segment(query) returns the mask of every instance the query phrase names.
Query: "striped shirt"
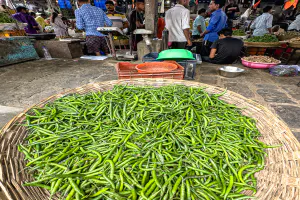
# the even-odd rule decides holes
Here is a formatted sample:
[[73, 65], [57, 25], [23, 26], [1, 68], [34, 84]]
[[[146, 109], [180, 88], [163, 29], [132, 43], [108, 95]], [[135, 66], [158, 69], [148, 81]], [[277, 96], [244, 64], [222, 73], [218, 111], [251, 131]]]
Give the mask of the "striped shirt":
[[114, 14], [108, 13], [106, 13], [107, 17], [113, 22], [112, 28], [113, 27], [123, 28], [123, 24], [128, 21], [125, 15], [121, 13], [117, 12], [112, 13]]
[[106, 15], [104, 11], [100, 8], [98, 8], [89, 4], [83, 4], [80, 8], [75, 10], [76, 21], [76, 25], [79, 30], [85, 30], [87, 36], [105, 36], [96, 30], [99, 27], [109, 26], [112, 26], [112, 22]]
[[267, 30], [270, 28], [272, 28], [273, 15], [272, 15], [269, 13], [263, 13], [263, 14], [256, 18], [250, 28], [253, 29], [254, 29], [253, 36], [262, 36], [270, 32]]

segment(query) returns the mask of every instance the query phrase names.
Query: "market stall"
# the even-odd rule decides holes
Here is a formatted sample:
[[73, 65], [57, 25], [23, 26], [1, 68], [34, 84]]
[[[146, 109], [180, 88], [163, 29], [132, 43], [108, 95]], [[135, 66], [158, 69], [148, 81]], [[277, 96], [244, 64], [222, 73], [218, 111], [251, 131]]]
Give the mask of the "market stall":
[[[290, 63], [289, 62], [297, 52], [298, 51], [300, 50], [300, 37], [296, 37], [291, 39], [288, 41], [288, 47], [291, 48], [291, 51], [289, 56], [286, 62], [286, 63]], [[295, 60], [295, 64], [298, 64], [300, 60], [300, 57], [299, 57]]]
[[249, 38], [244, 41], [244, 44], [246, 51], [245, 50], [246, 55], [265, 55], [266, 53], [269, 55], [273, 55], [276, 49], [281, 48], [281, 45], [285, 43], [286, 42], [282, 42], [280, 43], [276, 36], [268, 35], [269, 34], [262, 36], [254, 36]]

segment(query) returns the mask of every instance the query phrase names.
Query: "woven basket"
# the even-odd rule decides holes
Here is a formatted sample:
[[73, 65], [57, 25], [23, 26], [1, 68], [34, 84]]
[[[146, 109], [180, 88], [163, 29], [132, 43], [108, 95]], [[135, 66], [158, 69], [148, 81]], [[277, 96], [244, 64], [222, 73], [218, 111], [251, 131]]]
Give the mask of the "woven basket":
[[290, 42], [289, 45], [289, 47], [296, 48], [300, 48], [300, 42]]
[[265, 48], [272, 47], [279, 47], [282, 45], [278, 42], [244, 42], [244, 46], [249, 47], [267, 47]]
[[298, 37], [300, 34], [298, 36], [296, 35], [281, 35], [277, 36], [278, 40], [281, 41], [287, 41], [295, 37]]
[[[278, 119], [274, 114], [264, 107], [240, 95], [233, 92], [228, 91], [225, 95], [221, 97], [224, 101], [234, 104], [243, 109], [243, 114], [257, 119], [257, 126], [263, 137], [259, 139], [269, 145], [282, 144], [281, 148], [267, 149], [268, 154], [266, 157], [265, 169], [256, 174], [258, 186], [255, 196], [259, 199], [264, 200], [300, 200], [300, 145], [285, 123]], [[50, 194], [46, 190], [35, 187], [23, 187], [22, 183], [33, 180], [24, 170], [25, 163], [23, 154], [19, 153], [17, 149], [17, 145], [22, 142], [27, 133], [26, 128], [16, 125], [25, 119], [24, 115], [30, 108], [15, 117], [2, 129], [2, 133], [0, 139], [1, 156], [0, 173], [0, 187], [4, 192], [8, 199], [13, 200], [18, 199], [22, 199], [26, 200], [30, 199], [43, 200], [49, 199]], [[81, 87], [70, 90], [66, 92], [49, 97], [35, 106], [43, 107], [46, 103], [68, 94], [74, 93], [83, 94], [93, 91], [104, 91], [112, 89], [115, 84], [127, 84], [140, 86], [151, 85], [156, 87], [173, 84], [181, 84], [193, 87], [206, 87], [206, 91], [211, 94], [222, 92], [224, 89], [207, 85], [202, 83], [185, 81], [168, 79], [135, 79], [131, 80], [120, 80], [89, 84]], [[56, 196], [52, 199], [58, 199]]]

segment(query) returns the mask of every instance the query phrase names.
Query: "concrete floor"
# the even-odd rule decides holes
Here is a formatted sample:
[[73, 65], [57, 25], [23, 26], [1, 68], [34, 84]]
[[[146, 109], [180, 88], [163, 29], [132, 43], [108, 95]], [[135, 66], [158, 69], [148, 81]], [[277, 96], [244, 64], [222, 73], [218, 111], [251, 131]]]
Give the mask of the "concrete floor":
[[[99, 61], [93, 61], [78, 59], [55, 59], [50, 61], [42, 60], [32, 61], [4, 67], [0, 68], [0, 128], [11, 119], [11, 118], [24, 109], [54, 94], [89, 83], [117, 79], [117, 75], [114, 66], [117, 62], [113, 60]], [[279, 115], [289, 126], [300, 142], [300, 87], [296, 86], [300, 80], [300, 76], [296, 77], [275, 77], [270, 75], [267, 70], [257, 70], [245, 68], [238, 64], [236, 66], [246, 69], [246, 73], [240, 77], [232, 78], [225, 78], [217, 75], [217, 70], [220, 65], [216, 65], [205, 63], [196, 67], [196, 76], [195, 81], [199, 81], [208, 84], [225, 88], [238, 93], [244, 96], [260, 103]]]

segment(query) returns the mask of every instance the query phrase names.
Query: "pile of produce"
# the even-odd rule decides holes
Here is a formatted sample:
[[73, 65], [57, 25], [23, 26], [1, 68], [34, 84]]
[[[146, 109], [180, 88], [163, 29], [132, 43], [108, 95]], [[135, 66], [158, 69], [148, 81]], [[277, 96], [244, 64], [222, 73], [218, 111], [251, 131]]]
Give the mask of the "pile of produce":
[[253, 36], [245, 41], [248, 42], [264, 42], [268, 43], [269, 42], [276, 42], [280, 41], [274, 36], [269, 34], [267, 34], [263, 36]]
[[291, 38], [290, 42], [296, 42], [296, 43], [300, 42], [300, 37], [297, 37], [292, 39]]
[[27, 172], [31, 172], [36, 181], [24, 185], [36, 186], [48, 189], [52, 195], [57, 195], [64, 199], [171, 199], [239, 199], [252, 198], [240, 193], [245, 190], [256, 192], [256, 186], [257, 182], [254, 174], [264, 168], [264, 149], [269, 147], [257, 139], [260, 135], [253, 119], [242, 115], [240, 109], [219, 99], [223, 94], [208, 95], [202, 88], [195, 88], [183, 86], [147, 87], [141, 87], [118, 85], [110, 91], [80, 95], [76, 94], [66, 96], [49, 103], [42, 108], [34, 108], [26, 116], [27, 121], [25, 125], [28, 129], [28, 135], [24, 144], [19, 146], [19, 150], [24, 153], [27, 161]]
[[234, 30], [233, 32], [233, 36], [245, 36], [246, 34], [244, 30], [236, 29], [238, 30]]
[[15, 23], [17, 22], [6, 13], [4, 12], [0, 12], [0, 23]]
[[277, 36], [279, 40], [288, 40], [293, 38], [298, 37], [300, 36], [300, 33], [295, 31], [289, 31], [287, 32], [279, 33]]
[[250, 56], [248, 57], [243, 57], [244, 60], [249, 62], [264, 63], [280, 63], [280, 61], [272, 57], [266, 56]]

